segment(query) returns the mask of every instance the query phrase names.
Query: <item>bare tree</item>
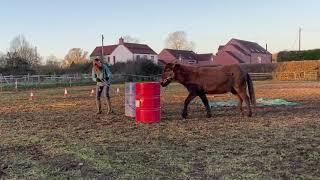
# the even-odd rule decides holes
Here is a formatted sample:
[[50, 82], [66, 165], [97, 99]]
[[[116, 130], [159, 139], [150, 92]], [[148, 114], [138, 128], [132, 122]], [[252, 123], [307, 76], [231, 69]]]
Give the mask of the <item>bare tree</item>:
[[183, 31], [176, 31], [174, 32], [169, 34], [167, 39], [166, 40], [166, 47], [168, 48], [180, 50], [194, 50], [195, 47], [195, 43], [191, 41], [188, 41], [187, 36], [187, 34]]
[[83, 50], [84, 49], [78, 48], [72, 48], [72, 50], [71, 48], [65, 57], [64, 60], [64, 65], [66, 66], [70, 66], [72, 64], [79, 64], [87, 62], [88, 58], [87, 59], [88, 52]]
[[46, 65], [49, 66], [53, 66], [60, 67], [62, 63], [60, 60], [59, 62], [59, 60], [56, 56], [52, 55], [51, 55], [47, 57], [46, 60]]
[[30, 64], [31, 67], [35, 67], [35, 66], [39, 65], [40, 60], [40, 56], [37, 51], [37, 48], [32, 46], [26, 39], [24, 35], [19, 35], [15, 37], [14, 37], [10, 44], [8, 55], [9, 60], [12, 58], [17, 58], [23, 60], [21, 61], [26, 61], [26, 63]]
[[140, 43], [140, 40], [137, 38], [133, 37], [129, 35], [127, 35], [123, 37], [124, 41], [124, 42], [131, 43]]
[[5, 67], [6, 65], [6, 58], [5, 53], [4, 55], [1, 51], [0, 53], [0, 67]]

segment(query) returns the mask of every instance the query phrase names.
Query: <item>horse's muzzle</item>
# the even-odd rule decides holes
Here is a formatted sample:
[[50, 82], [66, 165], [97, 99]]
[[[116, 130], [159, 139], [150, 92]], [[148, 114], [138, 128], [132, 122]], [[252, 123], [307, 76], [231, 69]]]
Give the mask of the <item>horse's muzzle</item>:
[[168, 79], [165, 79], [160, 82], [160, 83], [162, 87], [165, 87], [172, 81]]

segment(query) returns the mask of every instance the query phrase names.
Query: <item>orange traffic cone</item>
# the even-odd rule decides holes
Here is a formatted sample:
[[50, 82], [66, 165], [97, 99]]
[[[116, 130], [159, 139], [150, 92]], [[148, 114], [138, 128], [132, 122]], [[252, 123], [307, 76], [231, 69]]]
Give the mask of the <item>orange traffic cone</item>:
[[29, 100], [34, 100], [35, 98], [33, 92], [31, 91], [30, 95]]
[[65, 87], [64, 94], [64, 98], [69, 97], [69, 95], [67, 89]]
[[90, 95], [91, 96], [93, 96], [95, 91], [93, 90], [95, 89], [92, 89]]

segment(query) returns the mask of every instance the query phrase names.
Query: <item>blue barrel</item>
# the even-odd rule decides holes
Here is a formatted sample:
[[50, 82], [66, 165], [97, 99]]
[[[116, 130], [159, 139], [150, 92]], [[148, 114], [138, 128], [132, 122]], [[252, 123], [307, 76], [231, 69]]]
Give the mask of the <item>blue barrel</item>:
[[126, 83], [125, 84], [125, 115], [128, 117], [135, 118], [136, 114], [135, 100], [136, 96], [136, 83], [130, 82]]

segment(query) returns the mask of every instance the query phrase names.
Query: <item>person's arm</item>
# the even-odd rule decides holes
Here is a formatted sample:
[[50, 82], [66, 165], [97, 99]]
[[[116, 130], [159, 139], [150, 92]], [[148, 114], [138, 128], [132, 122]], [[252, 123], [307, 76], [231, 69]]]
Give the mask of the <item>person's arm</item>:
[[111, 82], [112, 74], [107, 65], [103, 65], [104, 71], [105, 77], [106, 75], [106, 80], [110, 83]]
[[92, 79], [94, 82], [98, 82], [97, 81], [96, 75], [93, 68], [92, 69]]

